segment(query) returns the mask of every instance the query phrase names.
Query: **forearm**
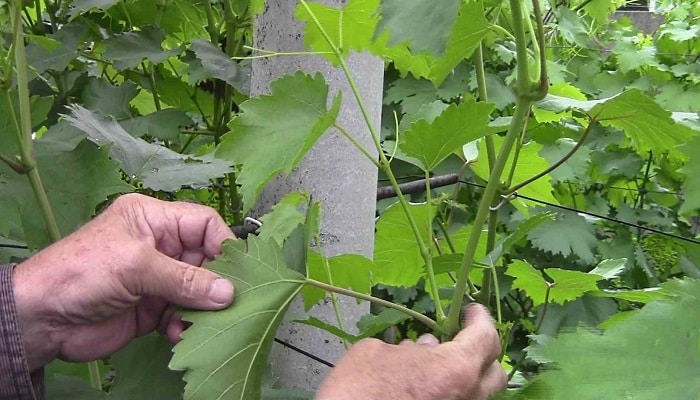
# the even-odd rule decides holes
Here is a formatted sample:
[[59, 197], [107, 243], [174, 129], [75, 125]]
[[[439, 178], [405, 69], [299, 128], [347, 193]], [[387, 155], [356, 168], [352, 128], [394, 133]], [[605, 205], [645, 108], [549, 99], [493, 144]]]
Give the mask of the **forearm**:
[[39, 400], [44, 398], [43, 387], [43, 373], [41, 368], [31, 376], [27, 362], [22, 335], [20, 328], [14, 296], [12, 278], [14, 265], [1, 265], [0, 270], [0, 400]]

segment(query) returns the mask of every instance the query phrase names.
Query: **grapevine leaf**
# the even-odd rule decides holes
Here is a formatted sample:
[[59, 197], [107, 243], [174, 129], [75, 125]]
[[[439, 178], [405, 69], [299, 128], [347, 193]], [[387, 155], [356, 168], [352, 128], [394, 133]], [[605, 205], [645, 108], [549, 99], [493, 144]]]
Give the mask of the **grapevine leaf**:
[[87, 134], [88, 138], [99, 146], [110, 145], [110, 156], [119, 162], [123, 171], [133, 179], [138, 179], [142, 180], [144, 187], [155, 190], [170, 191], [177, 191], [183, 186], [191, 186], [195, 187], [208, 185], [210, 179], [222, 176], [232, 170], [227, 162], [209, 157], [197, 157], [179, 154], [163, 146], [150, 143], [130, 135], [115, 121], [106, 119], [99, 115], [76, 104], [71, 109], [71, 115], [64, 116], [67, 120]]
[[304, 276], [284, 266], [281, 249], [272, 241], [264, 241], [251, 235], [247, 241], [242, 240], [228, 241], [223, 244], [223, 254], [207, 265], [210, 269], [232, 281], [237, 292], [234, 305], [225, 310], [216, 312], [183, 312], [183, 319], [193, 324], [182, 334], [182, 340], [175, 347], [170, 365], [172, 369], [185, 371], [184, 379], [187, 383], [184, 398], [190, 400], [230, 399], [253, 400], [261, 398], [261, 384], [269, 353], [278, 327], [289, 304], [305, 283]]
[[395, 326], [410, 318], [408, 315], [400, 311], [393, 309], [385, 309], [376, 315], [371, 314], [363, 316], [358, 322], [357, 325], [361, 333], [360, 333], [359, 337], [363, 338], [367, 337], [371, 337], [379, 333], [384, 331], [390, 327]]
[[305, 23], [304, 32], [304, 39], [306, 46], [320, 53], [336, 65], [340, 62], [333, 53], [333, 49], [327, 42], [319, 28], [313, 20], [312, 15], [317, 19], [334, 44], [339, 47], [343, 56], [348, 56], [351, 50], [361, 51], [369, 48], [379, 20], [377, 12], [380, 0], [351, 0], [341, 9], [336, 8], [319, 3], [308, 2], [307, 5], [311, 13], [301, 4], [297, 7], [296, 18]]
[[178, 139], [180, 133], [180, 129], [193, 123], [190, 117], [184, 111], [174, 108], [159, 110], [147, 115], [119, 121], [123, 128], [133, 136], [142, 136], [148, 134], [149, 136], [163, 140], [174, 140]]
[[616, 277], [626, 269], [627, 260], [625, 257], [620, 259], [609, 259], [601, 261], [594, 269], [589, 272], [590, 274], [594, 274], [598, 275], [607, 280], [612, 279]]
[[[543, 146], [533, 141], [522, 146], [515, 167], [513, 178], [513, 184], [520, 183], [545, 170], [549, 167], [549, 163], [539, 154]], [[551, 178], [549, 174], [529, 184], [518, 190], [518, 193], [527, 196], [555, 204], [559, 204], [552, 194], [553, 189], [549, 181]], [[479, 143], [479, 157], [476, 162], [469, 164], [473, 171], [481, 178], [485, 180], [489, 179], [490, 172], [486, 155], [487, 154], [485, 140]], [[503, 142], [503, 138], [499, 136], [493, 136], [493, 139], [497, 154]], [[511, 152], [504, 171], [510, 171], [515, 157], [515, 152]], [[532, 202], [521, 200], [526, 204], [532, 204]], [[520, 201], [514, 203], [517, 207]]]
[[[372, 261], [358, 254], [346, 254], [334, 257], [328, 258], [328, 262], [331, 276], [330, 279], [326, 274], [321, 255], [313, 251], [309, 251], [307, 265], [309, 278], [343, 288], [350, 289], [356, 292], [366, 294], [370, 294], [370, 272], [372, 269]], [[325, 297], [325, 291], [312, 286], [307, 286], [302, 290], [302, 294], [305, 307], [308, 310]]]
[[211, 77], [222, 80], [240, 92], [247, 92], [245, 81], [248, 77], [244, 76], [243, 70], [229, 57], [218, 47], [209, 42], [202, 39], [194, 39], [191, 44], [191, 48], [200, 61], [204, 69]]
[[663, 298], [649, 304], [633, 315], [611, 326], [601, 333], [581, 328], [572, 333], [565, 333], [548, 343], [542, 350], [545, 357], [553, 361], [557, 367], [544, 372], [538, 379], [546, 389], [547, 395], [539, 398], [552, 399], [570, 398], [572, 393], [576, 393], [576, 398], [581, 400], [607, 398], [657, 399], [662, 398], [696, 398], [700, 396], [700, 382], [697, 378], [697, 372], [700, 368], [700, 353], [697, 346], [700, 341], [700, 318], [697, 313], [687, 312], [700, 308], [700, 281], [687, 280], [678, 282], [674, 297]]
[[48, 49], [36, 42], [30, 42], [26, 50], [27, 62], [39, 75], [48, 70], [63, 71], [71, 62], [77, 58], [79, 46], [81, 46], [89, 28], [83, 23], [72, 22], [63, 26], [55, 33], [47, 36], [50, 38], [62, 44], [59, 48]]
[[348, 333], [336, 326], [320, 320], [312, 316], [305, 319], [297, 319], [293, 322], [310, 326], [321, 329], [349, 343], [354, 343], [360, 340], [361, 338], [352, 334]]
[[159, 28], [151, 26], [144, 26], [139, 31], [131, 32], [127, 32], [115, 35], [107, 39], [103, 42], [105, 49], [104, 55], [105, 59], [113, 61], [114, 67], [119, 71], [136, 67], [145, 59], [150, 61], [154, 64], [158, 64], [171, 56], [176, 55], [182, 50], [178, 48], [168, 51], [164, 51], [161, 44], [165, 38], [165, 34], [163, 30]]
[[553, 280], [550, 291], [550, 301], [561, 304], [582, 297], [585, 293], [598, 291], [597, 282], [603, 279], [601, 276], [597, 275], [578, 271], [566, 270], [555, 268], [550, 268], [543, 271]]
[[129, 105], [131, 101], [138, 93], [138, 89], [131, 82], [127, 81], [118, 86], [114, 86], [104, 79], [98, 79], [94, 78], [89, 80], [82, 93], [83, 107], [117, 119], [130, 118], [131, 114]]
[[74, 0], [70, 3], [71, 9], [69, 13], [71, 20], [80, 15], [88, 11], [95, 10], [93, 9], [106, 10], [118, 3], [118, 0]]
[[580, 215], [570, 212], [560, 213], [560, 218], [556, 221], [544, 223], [532, 230], [528, 236], [534, 246], [544, 251], [565, 256], [574, 255], [578, 256], [581, 260], [587, 263], [591, 263], [595, 261], [595, 257], [593, 250], [597, 245], [598, 240], [595, 235], [595, 229]]
[[594, 296], [605, 297], [641, 303], [648, 303], [667, 295], [667, 293], [663, 288], [653, 287], [655, 288], [650, 288], [631, 290], [603, 290], [597, 293], [593, 293]]
[[610, 126], [622, 130], [633, 143], [637, 152], [645, 158], [650, 150], [658, 154], [674, 149], [683, 144], [687, 143], [696, 133], [690, 128], [674, 123], [670, 113], [662, 108], [656, 103], [637, 89], [632, 89], [593, 107], [590, 112], [603, 126]]
[[614, 300], [595, 296], [596, 292], [592, 292], [574, 300], [561, 305], [557, 303], [550, 303], [545, 313], [539, 333], [554, 336], [563, 330], [570, 330], [582, 325], [593, 327], [599, 326], [600, 323], [607, 320], [610, 316], [618, 312], [618, 305]]
[[82, 379], [74, 377], [59, 376], [55, 376], [46, 380], [46, 394], [48, 399], [55, 400], [107, 400], [111, 398], [105, 393], [92, 387]]
[[341, 100], [340, 91], [335, 98], [331, 107], [327, 109], [328, 97], [328, 87], [320, 73], [313, 76], [298, 72], [293, 75], [287, 75], [271, 83], [271, 94], [248, 100], [240, 106], [242, 112], [229, 125], [231, 131], [224, 136], [216, 154], [220, 157], [242, 166], [237, 180], [241, 187], [244, 213], [251, 209], [265, 184], [279, 172], [288, 175], [325, 131], [335, 123], [340, 107]]
[[[550, 173], [554, 184], [565, 182], [580, 182], [588, 178], [588, 171], [592, 151], [584, 146], [582, 146], [569, 158]], [[557, 140], [554, 144], [543, 147], [539, 154], [547, 160], [550, 166], [559, 161], [575, 147], [577, 143], [569, 138], [562, 138]]]
[[515, 279], [512, 285], [513, 288], [525, 291], [532, 300], [535, 307], [544, 303], [546, 296], [548, 285], [541, 272], [537, 270], [528, 263], [524, 261], [515, 259], [508, 267], [505, 274], [514, 278]]
[[271, 212], [261, 217], [262, 226], [259, 231], [259, 237], [263, 240], [273, 239], [280, 247], [284, 242], [297, 227], [305, 222], [306, 217], [299, 209], [300, 205], [308, 202], [308, 195], [298, 192], [292, 192], [288, 194], [273, 207]]
[[[47, 135], [35, 142], [37, 162], [46, 193], [53, 210], [61, 233], [67, 235], [94, 215], [96, 207], [111, 195], [131, 191], [132, 187], [126, 184], [120, 179], [115, 163], [107, 158], [107, 149], [99, 149], [85, 140], [74, 149], [67, 149], [46, 142]], [[12, 205], [13, 213], [5, 214], [13, 226], [23, 228], [25, 240], [31, 249], [41, 248], [50, 241], [39, 207], [27, 177], [13, 172], [5, 163], [0, 163], [0, 204]]]
[[478, 103], [472, 99], [458, 105], [451, 105], [431, 123], [424, 120], [420, 120], [414, 123], [409, 131], [402, 135], [399, 147], [405, 155], [420, 159], [420, 167], [427, 171], [431, 171], [453, 152], [459, 149], [464, 145], [483, 136], [487, 133], [486, 128], [489, 121], [489, 115], [493, 109], [493, 105], [486, 103]]
[[[184, 384], [181, 373], [172, 371], [166, 367], [171, 357], [172, 346], [165, 337], [154, 333], [152, 333], [133, 341], [126, 347], [111, 357], [111, 365], [114, 369], [116, 374], [110, 393], [109, 399], [122, 400], [167, 400], [180, 398], [184, 389]], [[143, 374], [146, 369], [149, 374]]]
[[[340, 48], [343, 55], [347, 56], [351, 50], [369, 50], [375, 54], [393, 61], [395, 66], [404, 74], [409, 72], [418, 77], [425, 77], [431, 81], [438, 87], [458, 64], [470, 56], [490, 30], [490, 25], [484, 15], [483, 4], [478, 1], [462, 2], [444, 50], [439, 58], [425, 51], [415, 55], [404, 45], [391, 45], [389, 31], [375, 37], [379, 20], [377, 11], [381, 0], [350, 0], [343, 10], [316, 3], [308, 3], [309, 8], [335, 45]], [[334, 64], [339, 62], [305, 7], [301, 5], [297, 9], [296, 18], [307, 23], [304, 29], [306, 45], [323, 54]]]
[[381, 18], [377, 31], [378, 36], [389, 30], [389, 47], [408, 42], [409, 49], [415, 54], [426, 51], [437, 57], [441, 56], [445, 49], [457, 16], [460, 4], [459, 0], [453, 0], [443, 1], [438, 8], [433, 3], [420, 0], [382, 0], [379, 10]]
[[554, 220], [554, 213], [543, 212], [535, 215], [529, 218], [525, 221], [519, 224], [515, 231], [511, 233], [506, 237], [495, 245], [493, 249], [481, 262], [488, 265], [495, 265], [504, 253], [507, 253], [511, 247], [526, 237], [527, 237], [528, 233], [543, 223]]
[[[373, 280], [374, 284], [380, 283], [385, 285], [411, 287], [424, 275], [424, 263], [413, 232], [403, 209], [399, 203], [396, 203], [384, 211], [376, 225], [376, 233], [374, 257]], [[417, 225], [419, 232], [424, 243], [430, 243], [431, 227], [428, 223], [428, 213], [434, 216], [434, 206], [423, 204], [409, 204], [409, 211]]]
[[700, 137], [696, 137], [683, 148], [688, 155], [688, 161], [681, 171], [687, 176], [683, 184], [684, 198], [680, 211], [681, 214], [689, 214], [696, 210], [700, 209], [700, 153], [696, 150], [700, 148]]

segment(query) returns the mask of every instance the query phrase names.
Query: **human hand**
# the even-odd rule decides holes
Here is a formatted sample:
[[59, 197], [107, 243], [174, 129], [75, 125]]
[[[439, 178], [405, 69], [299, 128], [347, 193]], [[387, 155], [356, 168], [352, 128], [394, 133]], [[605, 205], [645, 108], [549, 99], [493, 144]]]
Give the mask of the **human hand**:
[[340, 400], [351, 399], [374, 400], [482, 400], [506, 388], [507, 376], [497, 359], [501, 351], [500, 341], [488, 311], [481, 305], [470, 305], [465, 312], [465, 328], [450, 342], [439, 344], [437, 339], [431, 335], [422, 336], [417, 342], [405, 341], [398, 345], [390, 345], [376, 339], [365, 339], [352, 346], [326, 379], [315, 400]]
[[132, 339], [157, 329], [175, 343], [186, 326], [173, 311], [171, 305], [204, 310], [217, 310], [229, 306], [233, 299], [233, 286], [226, 280], [200, 266], [220, 253], [222, 240], [234, 237], [228, 226], [214, 210], [204, 206], [182, 202], [166, 202], [140, 195], [132, 194], [120, 197], [105, 211], [74, 233], [41, 251], [16, 267], [13, 273], [14, 294], [30, 370], [36, 370], [55, 357], [70, 361], [87, 361], [104, 357], [117, 351]]

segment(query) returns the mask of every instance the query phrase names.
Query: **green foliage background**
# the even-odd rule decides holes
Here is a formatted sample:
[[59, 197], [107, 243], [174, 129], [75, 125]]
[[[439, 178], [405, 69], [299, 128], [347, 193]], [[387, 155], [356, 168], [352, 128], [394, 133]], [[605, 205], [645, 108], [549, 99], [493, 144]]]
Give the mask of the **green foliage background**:
[[[374, 261], [351, 255], [328, 259], [307, 249], [318, 236], [318, 206], [301, 193], [286, 198], [265, 218], [261, 237], [233, 245], [211, 266], [241, 285], [292, 285], [271, 295], [244, 294], [240, 305], [221, 313], [187, 313], [193, 324], [169, 364], [181, 373], [165, 369], [170, 347], [157, 337], [142, 338], [101, 366], [103, 391], [89, 389], [85, 367], [56, 363], [48, 367], [49, 398], [172, 398], [172, 393], [184, 393], [185, 398], [308, 398], [308, 394], [270, 389], [275, 379], [265, 373], [265, 356], [290, 296], [300, 291], [309, 309], [329, 290], [366, 299], [369, 295], [399, 304], [399, 309], [375, 303], [353, 336], [342, 328], [313, 319], [298, 322], [323, 328], [349, 342], [376, 335], [397, 342], [435, 328], [447, 338], [450, 333], [442, 313], [453, 303], [466, 248], [474, 250], [465, 297], [491, 306], [504, 344], [503, 362], [517, 388], [503, 396], [518, 398], [598, 398], [601, 392], [634, 398], [678, 398], [697, 391], [697, 300], [700, 295], [700, 214], [700, 7], [695, 1], [663, 0], [657, 6], [661, 27], [653, 34], [643, 33], [628, 18], [609, 18], [621, 3], [614, 0], [542, 2], [544, 42], [538, 41], [535, 9], [524, 1], [526, 50], [517, 50], [518, 26], [508, 1], [448, 0], [436, 7], [424, 1], [350, 0], [342, 10], [314, 3], [300, 4], [295, 17], [304, 22], [305, 44], [340, 67], [349, 51], [371, 51], [386, 60], [383, 121], [375, 138], [385, 153], [379, 161], [380, 186], [459, 172], [460, 183], [409, 195], [410, 205], [391, 199], [379, 200]], [[25, 175], [30, 166], [16, 140], [25, 121], [33, 134], [34, 159], [61, 234], [67, 235], [121, 193], [137, 191], [168, 200], [190, 199], [214, 206], [230, 224], [241, 224], [266, 182], [279, 173], [289, 173], [322, 134], [334, 126], [341, 101], [355, 101], [347, 95], [330, 99], [325, 78], [298, 73], [274, 81], [270, 95], [248, 100], [251, 56], [285, 56], [250, 47], [254, 14], [263, 10], [263, 0], [194, 1], [184, 0], [39, 0], [0, 3], [2, 33], [0, 126], [0, 262], [18, 261], [51, 242], [39, 203]], [[543, 70], [548, 94], [528, 107], [513, 150], [506, 158], [484, 235], [472, 246], [468, 241], [484, 228], [475, 222], [499, 149], [508, 148], [506, 131], [517, 122], [521, 86], [533, 92]], [[518, 59], [527, 61], [529, 79], [518, 78]], [[26, 45], [26, 65], [16, 58], [18, 42]], [[15, 15], [21, 17], [22, 41], [17, 39]], [[273, 313], [274, 317], [257, 321], [245, 316]], [[236, 334], [237, 320], [251, 336]], [[196, 346], [208, 342], [225, 344], [209, 349]], [[426, 320], [408, 319], [406, 311], [424, 316]], [[243, 351], [256, 344], [253, 356]]]

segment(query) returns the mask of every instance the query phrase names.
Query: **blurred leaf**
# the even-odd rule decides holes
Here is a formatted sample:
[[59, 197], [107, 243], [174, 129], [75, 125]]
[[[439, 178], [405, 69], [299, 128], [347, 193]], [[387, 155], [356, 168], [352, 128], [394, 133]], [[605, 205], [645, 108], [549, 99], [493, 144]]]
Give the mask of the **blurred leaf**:
[[619, 275], [626, 269], [627, 259], [623, 258], [621, 259], [609, 259], [601, 261], [593, 270], [589, 271], [590, 274], [594, 274], [598, 275], [607, 280], [615, 278]]
[[113, 61], [114, 67], [119, 71], [136, 67], [144, 60], [148, 60], [157, 65], [169, 57], [180, 53], [181, 49], [177, 48], [169, 51], [164, 51], [161, 44], [165, 38], [165, 34], [163, 30], [157, 27], [151, 26], [144, 26], [138, 31], [127, 32], [112, 36], [104, 41], [105, 50], [104, 55], [105, 59]]
[[195, 187], [208, 185], [210, 179], [222, 176], [232, 170], [227, 162], [210, 157], [197, 157], [179, 154], [163, 146], [150, 143], [130, 135], [115, 121], [106, 119], [78, 105], [71, 106], [71, 114], [64, 118], [86, 133], [89, 139], [99, 146], [109, 146], [110, 156], [119, 162], [123, 171], [133, 179], [138, 179], [142, 181], [144, 186], [154, 190], [171, 191], [177, 191], [183, 186], [190, 186]]
[[697, 152], [700, 147], [700, 137], [696, 137], [684, 146], [684, 150], [688, 156], [688, 162], [681, 170], [686, 176], [683, 186], [684, 196], [683, 202], [679, 212], [682, 214], [689, 214], [700, 209], [700, 153]]
[[111, 365], [114, 369], [116, 375], [110, 391], [109, 399], [122, 400], [168, 400], [180, 398], [184, 390], [184, 383], [182, 379], [182, 373], [169, 370], [167, 365], [172, 355], [172, 346], [165, 337], [155, 333], [136, 339], [111, 357]]
[[[248, 100], [239, 106], [242, 112], [229, 124], [231, 131], [224, 135], [216, 153], [217, 157], [242, 165], [237, 181], [241, 186], [244, 213], [251, 210], [263, 187], [276, 175], [281, 172], [288, 175], [320, 137], [334, 124], [340, 108], [340, 91], [333, 101], [331, 108], [327, 108], [328, 96], [328, 86], [320, 73], [313, 77], [297, 71], [297, 74], [284, 76], [271, 83], [271, 94]], [[304, 90], [298, 91], [301, 86]]]
[[454, 26], [460, 4], [459, 0], [449, 0], [441, 2], [440, 6], [421, 0], [381, 0], [379, 12], [381, 18], [376, 32], [380, 36], [384, 31], [389, 31], [389, 46], [407, 43], [410, 50], [414, 53], [426, 51], [437, 57], [441, 56], [444, 52]]
[[228, 241], [223, 244], [223, 254], [206, 266], [232, 282], [236, 289], [235, 306], [216, 312], [183, 312], [183, 319], [193, 324], [182, 335], [182, 340], [174, 348], [170, 367], [176, 370], [185, 370], [184, 379], [187, 383], [184, 397], [193, 400], [208, 400], [220, 398], [255, 400], [261, 398], [261, 385], [269, 353], [278, 327], [289, 304], [304, 284], [304, 277], [284, 265], [281, 250], [273, 241], [263, 241], [253, 235], [246, 241], [240, 240]]
[[139, 137], [147, 134], [152, 137], [162, 140], [178, 140], [182, 128], [193, 124], [192, 120], [186, 113], [179, 109], [173, 108], [168, 108], [160, 110], [144, 116], [140, 116], [119, 121], [120, 124], [130, 135]]
[[538, 379], [546, 388], [548, 395], [542, 399], [561, 399], [570, 398], [572, 393], [576, 393], [576, 398], [581, 400], [607, 398], [657, 399], [662, 398], [695, 398], [700, 396], [700, 382], [697, 378], [697, 373], [700, 369], [700, 354], [697, 349], [700, 338], [698, 313], [687, 313], [700, 307], [700, 281], [686, 280], [677, 284], [674, 297], [660, 299], [649, 304], [640, 311], [600, 333], [581, 328], [573, 333], [564, 333], [543, 347], [543, 354], [556, 364], [556, 368], [544, 372]]
[[240, 92], [247, 93], [245, 81], [248, 77], [244, 76], [244, 71], [218, 47], [209, 42], [202, 39], [194, 39], [191, 44], [191, 48], [210, 77], [222, 80]]
[[[131, 191], [132, 187], [121, 181], [115, 163], [107, 158], [107, 149], [100, 149], [85, 141], [74, 149], [69, 150], [47, 143], [43, 138], [35, 142], [37, 163], [47, 196], [52, 207], [60, 230], [63, 235], [69, 234], [92, 217], [96, 207], [111, 195]], [[13, 171], [4, 163], [0, 163], [0, 204], [13, 205], [13, 212], [4, 216], [12, 225], [23, 229], [24, 237], [31, 249], [38, 249], [51, 242], [39, 206], [26, 176], [19, 175]]]

